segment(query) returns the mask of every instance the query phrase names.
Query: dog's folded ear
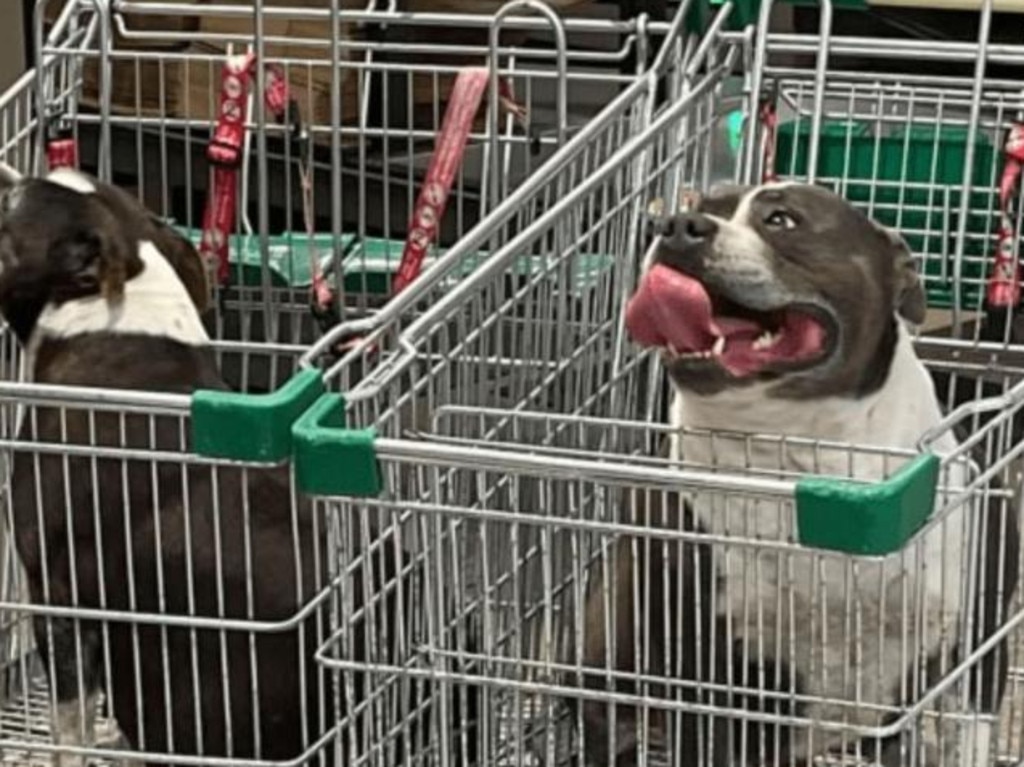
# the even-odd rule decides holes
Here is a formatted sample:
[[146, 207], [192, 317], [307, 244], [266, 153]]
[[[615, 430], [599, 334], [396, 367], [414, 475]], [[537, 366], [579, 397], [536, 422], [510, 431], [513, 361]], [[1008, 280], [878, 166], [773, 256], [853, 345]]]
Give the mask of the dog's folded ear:
[[212, 291], [207, 268], [202, 257], [190, 241], [158, 217], [150, 213], [150, 222], [153, 228], [152, 236], [154, 243], [170, 264], [181, 280], [200, 314], [206, 311], [211, 305]]
[[886, 230], [893, 251], [894, 263], [894, 287], [895, 309], [900, 315], [913, 324], [918, 325], [924, 322], [927, 311], [927, 299], [924, 287], [908, 245], [901, 236], [890, 230]]
[[893, 292], [894, 308], [897, 313], [914, 325], [920, 325], [924, 321], [927, 311], [927, 299], [925, 290], [909, 247], [900, 234], [873, 221], [876, 229], [884, 236], [884, 241], [892, 256], [893, 272]]
[[125, 282], [141, 269], [141, 263], [131, 244], [121, 234], [118, 226], [83, 226], [56, 240], [50, 245], [47, 255], [47, 263], [55, 299], [59, 301], [70, 300], [100, 293], [107, 301], [119, 302], [123, 296]]

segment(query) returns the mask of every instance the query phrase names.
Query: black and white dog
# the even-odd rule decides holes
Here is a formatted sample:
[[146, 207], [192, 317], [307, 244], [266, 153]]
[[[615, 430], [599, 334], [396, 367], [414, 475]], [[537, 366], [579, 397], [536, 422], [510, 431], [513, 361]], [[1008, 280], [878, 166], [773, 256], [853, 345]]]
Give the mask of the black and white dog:
[[[656, 222], [659, 239], [627, 308], [626, 329], [637, 343], [659, 349], [675, 392], [671, 413], [671, 459], [712, 468], [797, 476], [818, 474], [878, 481], [886, 475], [885, 458], [877, 452], [829, 449], [825, 444], [911, 450], [942, 418], [932, 378], [916, 356], [905, 323], [920, 324], [926, 313], [925, 295], [906, 244], [829, 191], [809, 185], [774, 184], [757, 187], [717, 187], [692, 210]], [[865, 728], [884, 725], [964, 656], [1000, 626], [1017, 586], [1019, 536], [1016, 521], [998, 505], [964, 503], [930, 526], [906, 551], [854, 565], [845, 557], [696, 543], [667, 548], [619, 545], [616, 570], [608, 575], [618, 589], [610, 616], [598, 582], [585, 608], [585, 664], [636, 671], [640, 642], [650, 675], [718, 682], [717, 692], [701, 702], [812, 721], [838, 721]], [[921, 741], [893, 738], [852, 743], [849, 733], [792, 727], [684, 717], [672, 740], [680, 764], [805, 764], [828, 753], [847, 752], [886, 765], [921, 764], [909, 754], [923, 744], [924, 764], [989, 764], [994, 755], [992, 719], [1004, 692], [1007, 657], [1005, 643], [978, 667], [965, 700], [965, 723], [957, 728], [922, 727]], [[784, 543], [795, 539], [793, 512], [773, 503], [708, 493], [660, 498], [632, 510], [635, 521], [757, 542]], [[612, 728], [607, 706], [588, 701], [580, 714], [590, 762], [631, 765], [638, 760], [637, 711], [620, 705]], [[646, 724], [652, 744], [667, 744], [666, 715], [655, 712]], [[957, 450], [957, 438], [946, 432], [931, 448], [945, 455]], [[792, 437], [792, 443], [727, 437], [735, 433]], [[965, 578], [974, 556], [981, 564], [977, 583]], [[964, 466], [943, 480], [962, 487]], [[664, 614], [668, 604], [683, 614]]]
[[[287, 470], [187, 465], [187, 432], [178, 418], [45, 406], [28, 410], [20, 427], [12, 471], [10, 523], [34, 604], [286, 623], [324, 586], [325, 539], [309, 503], [297, 500]], [[122, 190], [74, 172], [58, 171], [45, 178], [21, 178], [9, 170], [0, 175], [0, 311], [26, 352], [26, 377], [34, 383], [189, 394], [199, 388], [226, 389], [200, 316], [207, 297], [204, 266], [194, 248]], [[94, 747], [97, 699], [101, 690], [130, 746], [148, 753], [284, 760], [298, 757], [336, 720], [332, 694], [322, 682], [313, 655], [322, 634], [315, 611], [307, 619], [263, 633], [125, 622], [38, 617], [34, 623], [36, 642], [55, 695], [54, 738], [58, 746]], [[146, 451], [137, 459], [32, 451], [35, 443]], [[393, 553], [384, 545], [374, 573], [395, 572]], [[85, 757], [64, 755], [57, 761], [66, 767], [85, 764]], [[353, 641], [357, 656], [366, 645], [357, 628]], [[358, 574], [354, 586], [357, 601], [364, 596]], [[148, 460], [145, 455], [161, 451], [171, 458]], [[378, 603], [379, 614], [387, 610], [389, 596]]]

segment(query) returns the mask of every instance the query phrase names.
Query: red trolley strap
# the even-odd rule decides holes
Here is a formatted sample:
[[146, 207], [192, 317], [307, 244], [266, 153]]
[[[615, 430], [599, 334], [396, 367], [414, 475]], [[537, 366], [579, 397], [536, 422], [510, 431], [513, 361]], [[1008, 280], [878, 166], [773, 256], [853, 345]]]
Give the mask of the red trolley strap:
[[[460, 71], [453, 87], [435, 149], [409, 223], [407, 238], [398, 269], [392, 284], [392, 295], [398, 295], [421, 273], [424, 259], [444, 214], [451, 189], [462, 162], [469, 136], [489, 81], [489, 71], [485, 68], [468, 68]], [[502, 79], [499, 95], [503, 106], [521, 119], [525, 116], [525, 110], [514, 102], [510, 84]]]
[[[409, 222], [407, 238], [391, 287], [392, 295], [398, 295], [421, 274], [426, 255], [435, 237], [444, 214], [451, 190], [462, 162], [474, 121], [485, 95], [489, 81], [489, 69], [481, 67], [463, 69], [456, 78], [430, 163]], [[502, 80], [499, 85], [499, 105], [525, 124], [526, 111], [524, 107], [516, 103], [510, 81]], [[326, 316], [324, 300], [333, 300], [324, 280], [315, 269], [314, 274], [314, 306], [320, 308], [320, 316]], [[358, 338], [344, 339], [337, 347], [340, 351], [349, 348], [358, 342]]]
[[1004, 147], [1005, 162], [999, 189], [999, 203], [1000, 221], [993, 267], [986, 287], [986, 303], [988, 308], [1008, 309], [1017, 306], [1020, 300], [1021, 271], [1013, 252], [1013, 223], [1011, 209], [1011, 200], [1017, 190], [1024, 161], [1024, 123], [1017, 122], [1010, 129]]
[[[211, 187], [203, 217], [200, 252], [215, 275], [217, 284], [223, 284], [229, 274], [229, 256], [228, 241], [234, 226], [238, 189], [238, 172], [241, 165], [245, 132], [246, 107], [252, 78], [256, 64], [255, 53], [229, 57], [221, 73], [221, 89], [217, 120], [206, 155], [213, 168]], [[286, 113], [289, 99], [287, 82], [281, 68], [267, 65], [264, 97], [266, 108], [278, 120]]]
[[46, 156], [48, 169], [52, 171], [63, 168], [70, 168], [74, 169], [78, 167], [78, 146], [72, 127], [64, 117], [59, 115], [52, 115], [47, 121], [47, 131]]
[[316, 241], [314, 185], [313, 180], [313, 155], [312, 136], [303, 128], [297, 103], [292, 102], [292, 127], [293, 139], [298, 145], [298, 163], [302, 195], [303, 218], [308, 244], [308, 256], [310, 264], [311, 284], [311, 306], [314, 315], [319, 322], [324, 323], [329, 318], [334, 300], [333, 292], [321, 268], [319, 252]]
[[769, 183], [779, 180], [775, 167], [778, 117], [776, 105], [777, 85], [760, 101], [758, 118], [762, 125], [762, 146], [763, 166], [762, 183]]

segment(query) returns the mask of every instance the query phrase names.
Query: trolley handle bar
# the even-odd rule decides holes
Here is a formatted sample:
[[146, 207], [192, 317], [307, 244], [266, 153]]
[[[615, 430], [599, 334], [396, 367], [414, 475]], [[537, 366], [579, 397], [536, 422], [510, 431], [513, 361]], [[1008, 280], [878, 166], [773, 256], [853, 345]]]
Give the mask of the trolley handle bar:
[[65, 405], [100, 405], [130, 408], [151, 408], [155, 414], [179, 414], [186, 415], [190, 412], [191, 396], [184, 394], [172, 394], [139, 390], [117, 389], [4, 381], [0, 383], [0, 400], [10, 400], [22, 403]]
[[746, 492], [792, 499], [797, 482], [716, 472], [654, 467], [527, 453], [521, 444], [510, 450], [480, 448], [436, 442], [386, 438], [377, 438], [374, 443], [377, 458], [406, 462], [415, 462], [439, 467], [454, 466], [509, 473], [516, 473], [551, 479], [570, 477], [581, 480], [620, 485], [648, 484], [667, 490], [691, 489], [725, 492]]
[[[494, 14], [431, 13], [388, 10], [368, 10], [342, 9], [336, 14], [339, 21], [361, 24], [385, 25], [389, 23], [426, 27], [457, 27], [487, 30], [492, 26]], [[176, 2], [140, 2], [136, 0], [113, 0], [113, 15], [223, 17], [252, 19], [253, 11], [251, 5], [200, 4]], [[562, 21], [568, 31], [582, 33], [605, 33], [626, 34], [638, 32], [638, 23], [636, 19], [624, 21], [580, 18], [567, 18]], [[335, 16], [330, 8], [287, 6], [266, 6], [262, 12], [265, 18], [293, 20], [328, 21]], [[507, 20], [504, 25], [511, 29], [529, 31], [546, 31], [550, 26], [545, 19], [522, 16]], [[656, 34], [670, 34], [674, 24], [665, 21], [647, 23], [647, 29]], [[128, 30], [130, 36], [146, 35], [151, 33]]]
[[[228, 42], [244, 43], [251, 38], [239, 33], [146, 32], [130, 29], [121, 15], [115, 15], [113, 19], [114, 28], [122, 39], [137, 42]], [[629, 32], [623, 38], [623, 42], [619, 50], [606, 52], [594, 52], [583, 50], [567, 51], [567, 58], [575, 62], [599, 61], [603, 62], [624, 61], [637, 43], [637, 34]], [[411, 54], [422, 52], [436, 54], [448, 49], [461, 55], [486, 54], [489, 45], [441, 45], [435, 46], [409, 43], [402, 49]], [[359, 53], [387, 52], [389, 44], [362, 39], [345, 39], [341, 45], [347, 51]], [[547, 59], [551, 54], [541, 49], [521, 48], [507, 46], [501, 48], [502, 52], [517, 54], [527, 54], [534, 60]], [[332, 46], [331, 40], [327, 38], [303, 38], [300, 44], [302, 48], [330, 50]], [[143, 60], [158, 58], [161, 52], [132, 51], [130, 58]], [[263, 37], [267, 43], [287, 43], [291, 38], [268, 34]], [[189, 53], [190, 59], [224, 58], [213, 54]], [[403, 65], [374, 62], [374, 68], [382, 70]], [[273, 56], [273, 60], [283, 63], [294, 60], [294, 56]], [[360, 68], [364, 66], [363, 62], [350, 60], [345, 63], [352, 68]], [[416, 67], [412, 64], [403, 66], [403, 71]], [[124, 53], [115, 51], [115, 59], [120, 54]], [[542, 70], [541, 74], [548, 74], [547, 70]]]

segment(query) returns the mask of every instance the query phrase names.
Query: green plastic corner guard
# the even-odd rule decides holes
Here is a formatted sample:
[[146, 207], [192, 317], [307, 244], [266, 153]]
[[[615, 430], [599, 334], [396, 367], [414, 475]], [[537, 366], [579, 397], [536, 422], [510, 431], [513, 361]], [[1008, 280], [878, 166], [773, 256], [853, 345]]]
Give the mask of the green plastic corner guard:
[[940, 462], [936, 455], [924, 454], [911, 460], [887, 480], [871, 484], [823, 477], [805, 478], [797, 483], [796, 496], [798, 541], [804, 546], [863, 556], [881, 556], [901, 550], [928, 520], [934, 507]]
[[298, 371], [278, 390], [264, 394], [248, 394], [200, 389], [193, 395], [191, 403], [191, 416], [193, 448], [197, 454], [207, 457], [259, 462], [280, 462], [292, 456], [292, 429], [294, 422], [325, 392], [321, 372], [311, 369]]
[[346, 427], [344, 395], [329, 393], [321, 396], [293, 425], [293, 467], [299, 489], [312, 495], [371, 497], [379, 495], [382, 488], [382, 480], [374, 444], [376, 433], [373, 428], [355, 429]]

